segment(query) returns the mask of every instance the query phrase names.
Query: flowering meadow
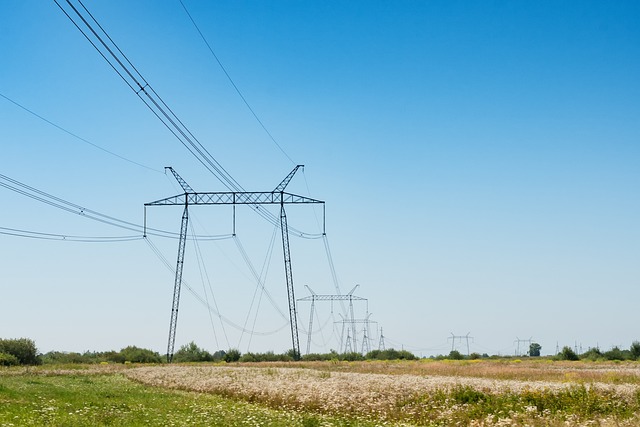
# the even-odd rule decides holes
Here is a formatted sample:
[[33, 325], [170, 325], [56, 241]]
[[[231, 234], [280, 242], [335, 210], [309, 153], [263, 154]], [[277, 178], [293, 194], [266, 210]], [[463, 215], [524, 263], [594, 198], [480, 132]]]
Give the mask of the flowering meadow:
[[540, 363], [525, 363], [518, 361], [499, 363], [493, 361], [435, 362], [404, 362], [329, 363], [219, 366], [166, 366], [143, 367], [127, 371], [126, 376], [142, 383], [161, 387], [215, 394], [236, 400], [259, 403], [272, 408], [333, 416], [348, 415], [355, 420], [402, 425], [472, 425], [476, 426], [521, 425], [640, 425], [640, 370], [637, 364], [574, 364], [558, 362]]
[[436, 361], [426, 360], [410, 361], [241, 363], [152, 365], [120, 364], [18, 367], [0, 369], [0, 427], [27, 426], [265, 426], [273, 427], [486, 426], [640, 426], [640, 365], [636, 362], [566, 362], [527, 358], [494, 360]]

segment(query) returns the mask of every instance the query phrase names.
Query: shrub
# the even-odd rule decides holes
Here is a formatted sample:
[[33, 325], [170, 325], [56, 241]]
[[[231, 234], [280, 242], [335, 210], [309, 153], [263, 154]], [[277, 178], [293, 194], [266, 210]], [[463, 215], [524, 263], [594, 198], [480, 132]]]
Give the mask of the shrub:
[[558, 358], [562, 360], [576, 361], [579, 360], [579, 356], [569, 347], [567, 346], [566, 345], [558, 355]]
[[604, 358], [604, 357], [601, 351], [596, 347], [592, 348], [591, 348], [586, 352], [579, 357], [583, 359], [594, 361], [600, 360]]
[[42, 363], [37, 353], [37, 349], [34, 341], [26, 338], [22, 338], [18, 339], [0, 339], [0, 353], [6, 353], [15, 356], [21, 365], [38, 365]]
[[460, 352], [456, 350], [452, 350], [449, 354], [447, 358], [449, 359], [456, 360], [460, 360], [464, 359], [464, 357]]
[[241, 354], [239, 350], [235, 349], [230, 349], [230, 350], [226, 352], [223, 358], [224, 361], [228, 363], [232, 362], [236, 362], [240, 360]]
[[212, 356], [213, 360], [214, 361], [218, 362], [223, 360], [226, 353], [224, 350], [219, 350], [215, 352], [214, 352]]
[[120, 355], [124, 358], [124, 362], [143, 363], [161, 363], [162, 361], [160, 356], [158, 353], [151, 350], [140, 348], [133, 346], [129, 346], [120, 350]]
[[173, 359], [174, 362], [198, 362], [213, 361], [213, 357], [210, 353], [205, 350], [200, 348], [193, 341], [188, 344], [181, 346], [179, 350], [174, 354]]
[[625, 352], [620, 349], [618, 346], [614, 347], [610, 350], [604, 353], [604, 357], [608, 360], [616, 360], [620, 361], [625, 360]]
[[108, 362], [119, 363], [124, 363], [125, 361], [125, 356], [119, 352], [112, 351], [108, 351], [104, 353], [104, 357]]
[[360, 361], [364, 360], [364, 356], [361, 354], [357, 352], [347, 352], [349, 353], [344, 353], [339, 355], [339, 360], [344, 361]]
[[634, 341], [631, 345], [629, 350], [630, 352], [631, 357], [635, 360], [639, 360], [640, 358], [640, 342], [638, 341]]
[[338, 354], [334, 352], [330, 353], [327, 353], [323, 354], [317, 353], [313, 353], [307, 354], [302, 356], [302, 360], [305, 361], [329, 361], [333, 359], [337, 360], [338, 356]]
[[242, 355], [239, 359], [240, 362], [275, 362], [277, 361], [282, 362], [286, 362], [294, 360], [292, 356], [292, 350], [290, 350], [283, 354], [275, 354], [274, 352], [270, 351], [263, 353], [253, 353], [249, 352]]
[[382, 360], [415, 360], [416, 356], [407, 350], [403, 350], [399, 351], [392, 348], [391, 349], [381, 350], [373, 350], [366, 354], [365, 359]]
[[19, 365], [19, 361], [14, 355], [0, 352], [0, 366], [14, 366]]
[[52, 351], [43, 355], [41, 359], [43, 364], [73, 364], [88, 363], [81, 354], [74, 352], [69, 353], [57, 351]]

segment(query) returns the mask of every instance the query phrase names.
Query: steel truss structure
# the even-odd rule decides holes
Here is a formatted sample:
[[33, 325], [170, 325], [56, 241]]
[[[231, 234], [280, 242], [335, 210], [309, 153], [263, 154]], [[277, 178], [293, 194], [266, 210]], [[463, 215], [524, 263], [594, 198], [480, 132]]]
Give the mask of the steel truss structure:
[[[304, 167], [303, 165], [297, 165], [273, 191], [269, 192], [196, 192], [170, 167], [165, 168], [171, 172], [183, 189], [184, 193], [145, 204], [145, 217], [144, 224], [146, 237], [146, 208], [152, 206], [184, 206], [179, 242], [169, 334], [167, 353], [167, 361], [171, 362], [173, 358], [177, 325], [180, 294], [182, 279], [188, 218], [188, 205], [233, 205], [235, 210], [235, 205], [251, 205], [257, 208], [260, 205], [280, 205], [280, 225], [282, 236], [284, 264], [289, 308], [293, 353], [293, 358], [297, 360], [301, 357], [297, 320], [297, 314], [290, 250], [288, 225], [285, 209], [285, 204], [323, 204], [323, 234], [324, 232], [324, 210], [325, 202], [307, 197], [288, 193], [284, 191], [287, 186], [299, 168]], [[235, 214], [234, 216], [234, 235], [235, 233]]]
[[[354, 291], [360, 286], [356, 285], [351, 291], [346, 294], [316, 294], [309, 286], [305, 285], [311, 294], [310, 296], [304, 297], [297, 300], [300, 301], [311, 301], [310, 316], [308, 330], [308, 337], [306, 354], [310, 354], [310, 349], [314, 314], [316, 301], [349, 301], [349, 314], [353, 331], [353, 337], [356, 333], [354, 314], [353, 301], [367, 301], [367, 313], [368, 311], [368, 300], [365, 298], [353, 295]], [[344, 329], [341, 338], [341, 348], [344, 334]]]

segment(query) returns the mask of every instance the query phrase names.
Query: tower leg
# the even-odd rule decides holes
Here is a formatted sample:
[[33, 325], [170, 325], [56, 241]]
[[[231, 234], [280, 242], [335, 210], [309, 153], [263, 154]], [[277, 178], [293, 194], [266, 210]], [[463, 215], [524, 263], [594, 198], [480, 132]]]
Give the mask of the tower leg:
[[176, 267], [173, 298], [170, 325], [167, 352], [167, 362], [171, 364], [173, 357], [177, 324], [180, 293], [183, 269], [186, 241], [186, 237], [188, 221], [188, 205], [185, 205], [184, 211], [182, 217], [181, 227], [178, 250], [177, 263]]
[[292, 272], [289, 241], [287, 220], [284, 207], [284, 203], [282, 203], [280, 216], [281, 222], [281, 227], [283, 246], [285, 272], [287, 285], [289, 309], [290, 318], [294, 360], [300, 360], [301, 355], [299, 341], [297, 319], [297, 315]]
[[312, 299], [309, 324], [308, 331], [308, 338], [307, 345], [306, 354], [310, 354], [310, 350], [312, 334], [313, 319], [315, 302], [315, 298], [312, 298]]

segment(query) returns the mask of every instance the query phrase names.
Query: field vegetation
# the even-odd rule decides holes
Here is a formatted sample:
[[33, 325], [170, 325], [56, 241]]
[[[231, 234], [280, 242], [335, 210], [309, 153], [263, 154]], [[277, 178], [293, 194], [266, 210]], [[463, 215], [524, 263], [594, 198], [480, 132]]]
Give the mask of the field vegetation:
[[118, 352], [38, 354], [32, 340], [0, 340], [0, 355], [11, 362], [0, 368], [0, 426], [140, 426], [144, 425], [205, 426], [450, 426], [640, 426], [640, 363], [635, 360], [634, 348], [601, 353], [592, 351], [575, 359], [567, 347], [556, 357], [503, 358], [474, 356], [417, 359], [409, 353], [390, 350], [363, 355], [314, 355], [298, 362], [291, 361], [291, 354], [242, 354], [236, 350], [210, 354], [192, 343], [182, 347], [173, 358], [181, 363], [166, 364], [159, 354], [132, 346]]

